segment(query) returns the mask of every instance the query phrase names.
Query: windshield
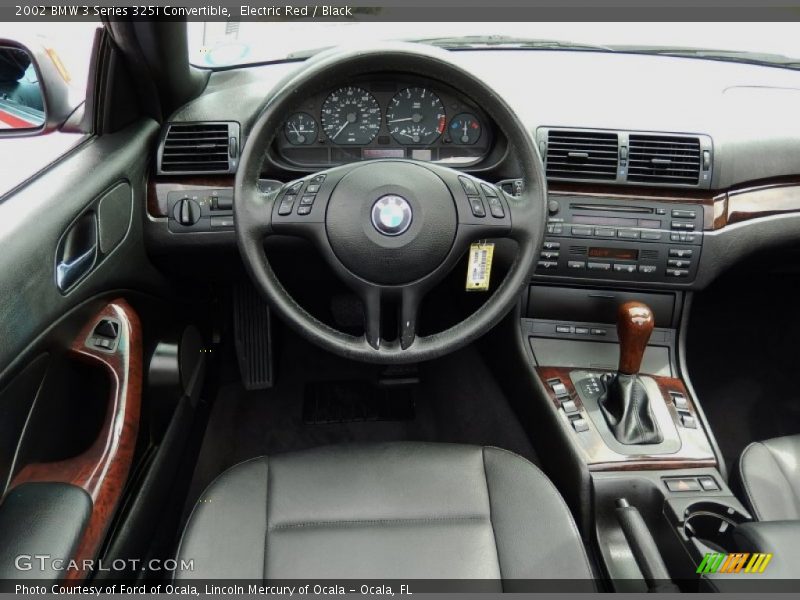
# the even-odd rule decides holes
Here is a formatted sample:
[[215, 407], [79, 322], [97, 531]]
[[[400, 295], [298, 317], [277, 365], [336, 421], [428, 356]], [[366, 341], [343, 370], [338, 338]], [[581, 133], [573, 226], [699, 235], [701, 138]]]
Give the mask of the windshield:
[[423, 22], [407, 23], [370, 22], [278, 22], [188, 22], [189, 58], [194, 65], [206, 67], [222, 67], [231, 65], [305, 58], [324, 48], [352, 43], [397, 40], [423, 41], [445, 47], [463, 49], [490, 47], [503, 48], [559, 49], [575, 46], [581, 49], [593, 48], [603, 51], [642, 52], [700, 56], [714, 59], [761, 63], [800, 69], [800, 38], [796, 23], [632, 23], [460, 23]]

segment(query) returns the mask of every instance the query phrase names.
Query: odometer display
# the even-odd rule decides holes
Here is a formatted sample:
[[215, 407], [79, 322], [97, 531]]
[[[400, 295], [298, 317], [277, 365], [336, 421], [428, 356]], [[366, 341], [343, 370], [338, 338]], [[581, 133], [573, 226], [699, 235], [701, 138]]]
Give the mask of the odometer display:
[[381, 112], [377, 101], [370, 93], [362, 88], [353, 86], [347, 86], [332, 92], [323, 103], [321, 114], [322, 129], [330, 140], [335, 144], [354, 145], [362, 145], [369, 144], [375, 137], [380, 129], [381, 119]]
[[387, 126], [391, 134], [396, 141], [403, 144], [428, 145], [436, 141], [444, 131], [446, 124], [445, 110], [439, 97], [425, 87], [409, 87], [396, 94], [389, 104], [386, 115]]

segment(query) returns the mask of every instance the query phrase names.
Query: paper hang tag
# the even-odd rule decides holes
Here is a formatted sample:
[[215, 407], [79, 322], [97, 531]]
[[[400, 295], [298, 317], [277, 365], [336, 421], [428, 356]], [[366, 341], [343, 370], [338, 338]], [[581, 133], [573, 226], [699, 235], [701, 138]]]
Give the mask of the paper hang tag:
[[470, 247], [469, 257], [467, 270], [466, 291], [487, 291], [489, 287], [493, 254], [494, 250], [494, 243], [473, 243]]

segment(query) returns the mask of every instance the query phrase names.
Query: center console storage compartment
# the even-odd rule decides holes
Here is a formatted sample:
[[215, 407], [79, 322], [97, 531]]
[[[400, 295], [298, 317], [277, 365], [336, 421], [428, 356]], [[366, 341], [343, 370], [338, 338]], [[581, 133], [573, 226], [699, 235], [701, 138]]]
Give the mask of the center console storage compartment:
[[675, 326], [676, 304], [676, 295], [672, 293], [658, 293], [590, 288], [556, 287], [538, 285], [529, 287], [527, 310], [526, 314], [528, 318], [552, 320], [577, 321], [616, 324], [618, 305], [631, 301], [641, 302], [649, 306], [655, 316], [655, 328], [666, 328]]

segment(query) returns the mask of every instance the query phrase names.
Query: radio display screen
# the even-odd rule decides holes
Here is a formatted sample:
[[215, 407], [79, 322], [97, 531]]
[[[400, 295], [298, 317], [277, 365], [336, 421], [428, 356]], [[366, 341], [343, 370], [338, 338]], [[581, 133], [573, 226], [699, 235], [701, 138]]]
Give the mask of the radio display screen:
[[614, 248], [600, 247], [590, 247], [587, 255], [591, 258], [613, 259], [622, 260], [637, 260], [638, 258], [639, 251], [635, 249]]

